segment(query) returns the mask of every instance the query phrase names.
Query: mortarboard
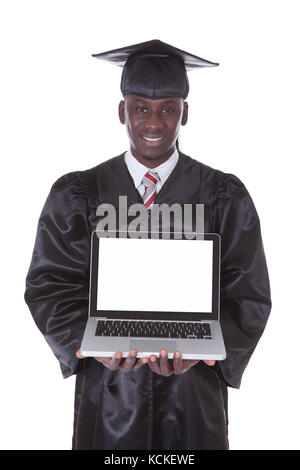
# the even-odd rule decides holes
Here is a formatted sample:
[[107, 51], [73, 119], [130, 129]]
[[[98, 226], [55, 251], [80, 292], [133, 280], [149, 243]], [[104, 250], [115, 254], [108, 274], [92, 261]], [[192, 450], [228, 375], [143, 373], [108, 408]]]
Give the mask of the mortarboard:
[[118, 66], [123, 67], [123, 71], [121, 81], [121, 91], [123, 95], [134, 94], [143, 96], [152, 99], [157, 99], [167, 97], [177, 97], [186, 98], [189, 91], [189, 84], [186, 71], [196, 68], [218, 66], [219, 64], [204, 59], [174, 47], [159, 40], [149, 41], [97, 54], [92, 54], [93, 57], [111, 62]]

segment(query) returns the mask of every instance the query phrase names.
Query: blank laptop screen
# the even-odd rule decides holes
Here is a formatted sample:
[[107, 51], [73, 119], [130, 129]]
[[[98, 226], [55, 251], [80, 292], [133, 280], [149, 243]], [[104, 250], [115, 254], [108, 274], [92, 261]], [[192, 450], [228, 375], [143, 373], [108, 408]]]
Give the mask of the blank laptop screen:
[[212, 312], [213, 258], [213, 240], [186, 240], [101, 238], [99, 244], [97, 310], [155, 311], [178, 312]]

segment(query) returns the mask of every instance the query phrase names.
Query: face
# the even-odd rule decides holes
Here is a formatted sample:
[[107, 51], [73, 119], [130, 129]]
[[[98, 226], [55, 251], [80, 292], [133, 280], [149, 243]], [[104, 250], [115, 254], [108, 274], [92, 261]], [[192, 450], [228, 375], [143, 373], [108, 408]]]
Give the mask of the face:
[[124, 101], [120, 101], [119, 110], [119, 115], [121, 123], [126, 125], [126, 129], [130, 140], [130, 148], [133, 155], [142, 163], [149, 168], [153, 168], [159, 165], [168, 159], [174, 151], [177, 138], [179, 133], [180, 125], [185, 125], [187, 121], [188, 111], [188, 104], [181, 98], [166, 98], [154, 100], [135, 95], [126, 95]]

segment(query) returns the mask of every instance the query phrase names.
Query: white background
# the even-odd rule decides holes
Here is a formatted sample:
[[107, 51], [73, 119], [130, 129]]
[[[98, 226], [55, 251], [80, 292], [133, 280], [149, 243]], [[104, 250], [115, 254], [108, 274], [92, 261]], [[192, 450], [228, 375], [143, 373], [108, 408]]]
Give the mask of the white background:
[[1, 427], [0, 446], [4, 449], [67, 449], [71, 447], [74, 377], [63, 380], [56, 360], [34, 323], [23, 300], [25, 277], [30, 261], [38, 217], [51, 185], [59, 176], [70, 171], [89, 168], [127, 149], [127, 135], [117, 118], [117, 108], [121, 95], [119, 88], [121, 69], [91, 58], [91, 54], [156, 38], [221, 64], [218, 68], [190, 72], [189, 122], [181, 132], [181, 150], [211, 166], [237, 175], [245, 184], [253, 198], [260, 217], [272, 288], [273, 310], [266, 330], [245, 373], [240, 391], [229, 390], [229, 436], [232, 449], [300, 449], [299, 424], [299, 265], [298, 244], [299, 222], [299, 82], [299, 2], [291, 0], [199, 0], [184, 2], [176, 0], [129, 1], [23, 0], [2, 0], [0, 9], [1, 85], [0, 89], [1, 169], [1, 294], [2, 298], [1, 333]]

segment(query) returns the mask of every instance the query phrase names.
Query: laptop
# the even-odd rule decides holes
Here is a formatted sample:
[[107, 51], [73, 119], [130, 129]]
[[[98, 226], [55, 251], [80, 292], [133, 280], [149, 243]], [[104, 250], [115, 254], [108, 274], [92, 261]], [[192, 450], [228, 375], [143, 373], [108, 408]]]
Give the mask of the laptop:
[[81, 346], [81, 355], [88, 357], [111, 357], [119, 350], [125, 358], [132, 349], [138, 350], [137, 357], [159, 355], [161, 349], [166, 349], [171, 360], [176, 350], [181, 351], [183, 359], [193, 359], [222, 360], [226, 358], [226, 353], [220, 323], [220, 236], [216, 234], [195, 234], [194, 238], [183, 233], [181, 238], [158, 236], [149, 233], [139, 238], [129, 236], [128, 232], [118, 232], [109, 235], [104, 231], [95, 231], [92, 235], [90, 281], [89, 315]]

